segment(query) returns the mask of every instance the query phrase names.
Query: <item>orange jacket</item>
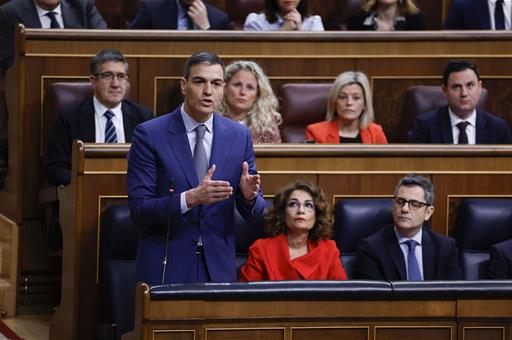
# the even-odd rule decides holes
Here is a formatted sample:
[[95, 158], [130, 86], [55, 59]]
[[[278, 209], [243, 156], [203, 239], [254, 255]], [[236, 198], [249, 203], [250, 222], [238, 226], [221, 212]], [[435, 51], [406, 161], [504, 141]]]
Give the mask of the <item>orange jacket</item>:
[[257, 240], [250, 248], [246, 264], [242, 267], [240, 275], [240, 281], [283, 280], [347, 280], [346, 274], [340, 259], [340, 253], [334, 241], [332, 240], [320, 240], [315, 243], [308, 241], [308, 253], [292, 260], [290, 259], [287, 236], [283, 233], [275, 237], [266, 238]]
[[[339, 128], [338, 121], [332, 122], [328, 121], [321, 122], [308, 125], [306, 131], [306, 140], [314, 140], [318, 143], [329, 143], [336, 144], [340, 143]], [[387, 139], [381, 126], [371, 122], [366, 129], [360, 131], [362, 143], [367, 144], [388, 144]]]

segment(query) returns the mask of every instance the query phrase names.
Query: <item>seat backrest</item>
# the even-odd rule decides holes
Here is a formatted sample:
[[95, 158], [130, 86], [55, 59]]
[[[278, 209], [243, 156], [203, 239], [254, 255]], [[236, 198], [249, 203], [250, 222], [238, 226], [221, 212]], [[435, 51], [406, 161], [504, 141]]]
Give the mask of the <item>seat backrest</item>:
[[[234, 212], [234, 226], [236, 242], [236, 263], [238, 272], [245, 263], [246, 261], [249, 248], [257, 239], [266, 237], [264, 230], [266, 221], [264, 217], [259, 218], [252, 221], [247, 221], [243, 218], [235, 207]], [[272, 205], [272, 198], [266, 198], [265, 200], [266, 208], [266, 212]]]
[[280, 127], [283, 142], [294, 143], [299, 143], [305, 141], [305, 132], [307, 125], [325, 120], [326, 115], [327, 101], [332, 83], [288, 83], [283, 85], [281, 89], [282, 97], [282, 109], [281, 111], [283, 122]]
[[101, 218], [99, 259], [100, 299], [101, 323], [109, 325], [116, 324], [116, 338], [120, 339], [121, 334], [131, 330], [133, 326], [135, 291], [136, 284], [135, 279], [135, 261], [139, 236], [139, 229], [132, 221], [128, 205], [113, 205], [106, 209]]
[[231, 0], [226, 2], [226, 11], [230, 19], [231, 29], [236, 30], [243, 30], [244, 23], [247, 16], [251, 13], [259, 13], [263, 11], [265, 2], [264, 0]]
[[[407, 141], [416, 118], [423, 113], [434, 110], [438, 107], [448, 104], [442, 89], [441, 86], [435, 86], [419, 85], [409, 87], [406, 91], [401, 117], [402, 138], [404, 142]], [[484, 109], [487, 101], [487, 90], [483, 87], [478, 106], [479, 108]]]
[[326, 29], [331, 30], [347, 30], [349, 20], [351, 16], [361, 10], [361, 0], [337, 0], [335, 7], [331, 14], [326, 21]]
[[474, 280], [486, 278], [487, 264], [489, 257], [489, 250], [492, 245], [507, 239], [512, 238], [512, 199], [465, 199], [461, 203], [457, 210], [457, 215], [455, 229], [455, 237], [460, 252], [465, 278]]
[[392, 212], [391, 198], [356, 198], [354, 199], [342, 199], [337, 201], [334, 208], [335, 221], [334, 226], [334, 238], [342, 255], [342, 261], [349, 278], [352, 277], [356, 254], [359, 241], [364, 238], [376, 232], [385, 226], [393, 223]]

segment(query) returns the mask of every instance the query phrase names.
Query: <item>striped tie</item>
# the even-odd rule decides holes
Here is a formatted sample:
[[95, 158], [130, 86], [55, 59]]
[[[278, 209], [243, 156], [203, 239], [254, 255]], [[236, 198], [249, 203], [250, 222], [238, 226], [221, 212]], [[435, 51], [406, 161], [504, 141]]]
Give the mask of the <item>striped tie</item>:
[[107, 121], [105, 131], [105, 143], [117, 143], [117, 136], [115, 127], [112, 121], [112, 117], [114, 116], [114, 113], [109, 110], [107, 110], [104, 114], [104, 115], [107, 119]]

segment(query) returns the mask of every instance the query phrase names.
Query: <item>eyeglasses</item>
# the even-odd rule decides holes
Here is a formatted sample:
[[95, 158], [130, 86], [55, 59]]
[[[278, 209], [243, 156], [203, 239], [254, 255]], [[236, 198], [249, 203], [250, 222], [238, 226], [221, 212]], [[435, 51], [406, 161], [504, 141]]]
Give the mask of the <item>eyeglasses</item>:
[[124, 73], [117, 73], [117, 74], [110, 72], [101, 72], [103, 73], [98, 73], [94, 75], [100, 78], [100, 79], [106, 81], [111, 82], [115, 79], [113, 78], [117, 78], [118, 81], [123, 82], [127, 81], [128, 77], [128, 74]]
[[396, 206], [401, 207], [399, 208], [403, 207], [406, 203], [408, 204], [410, 209], [415, 210], [417, 210], [425, 206], [430, 206], [431, 204], [415, 200], [407, 200], [403, 198], [399, 197], [394, 197], [393, 200]]
[[302, 205], [304, 208], [304, 210], [308, 210], [310, 211], [315, 209], [315, 206], [313, 202], [309, 202], [309, 201], [302, 203], [301, 203], [296, 200], [292, 200], [288, 202], [286, 206], [288, 209], [292, 209], [294, 210], [299, 209]]

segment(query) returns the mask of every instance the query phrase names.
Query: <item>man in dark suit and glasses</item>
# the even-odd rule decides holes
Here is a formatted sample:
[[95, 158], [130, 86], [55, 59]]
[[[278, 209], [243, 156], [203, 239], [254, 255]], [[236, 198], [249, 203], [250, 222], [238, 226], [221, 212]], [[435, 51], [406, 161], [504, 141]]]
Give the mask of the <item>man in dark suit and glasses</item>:
[[401, 179], [395, 189], [392, 201], [392, 212], [394, 224], [388, 226], [359, 242], [354, 275], [358, 279], [383, 280], [387, 281], [402, 280], [454, 280], [462, 278], [462, 271], [459, 264], [457, 248], [454, 239], [438, 234], [423, 226], [425, 222], [429, 220], [434, 211], [434, 188], [429, 179], [411, 173]]
[[482, 90], [482, 83], [478, 69], [474, 64], [465, 60], [450, 60], [443, 71], [443, 81], [442, 88], [448, 104], [421, 115], [416, 119], [408, 142], [417, 143], [460, 144], [512, 144], [512, 138], [508, 125], [503, 119], [477, 108]]

